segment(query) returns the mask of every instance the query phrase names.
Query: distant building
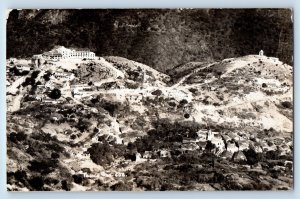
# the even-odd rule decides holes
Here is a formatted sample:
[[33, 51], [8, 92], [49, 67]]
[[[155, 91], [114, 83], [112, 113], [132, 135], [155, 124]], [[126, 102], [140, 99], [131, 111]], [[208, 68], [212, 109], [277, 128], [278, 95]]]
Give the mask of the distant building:
[[234, 141], [229, 141], [231, 142], [227, 142], [227, 151], [232, 152], [230, 153], [234, 153], [238, 151], [239, 151], [239, 150]]
[[41, 59], [38, 57], [42, 57], [42, 58], [47, 60], [58, 61], [62, 59], [85, 59], [83, 58], [90, 59], [95, 59], [95, 53], [87, 49], [78, 50], [74, 49], [70, 49], [66, 48], [63, 46], [58, 46], [48, 52], [46, 52], [41, 55], [34, 55], [32, 59], [35, 63], [37, 59]]
[[42, 65], [44, 63], [44, 59], [42, 54], [38, 54], [40, 55], [33, 55], [32, 59], [31, 60], [33, 65], [38, 67]]
[[165, 150], [161, 150], [160, 149], [159, 154], [161, 158], [171, 157], [171, 155], [170, 151]]
[[262, 50], [259, 51], [259, 56], [264, 56], [264, 51]]
[[25, 65], [16, 65], [16, 69], [18, 69], [20, 71], [30, 71], [30, 67]]

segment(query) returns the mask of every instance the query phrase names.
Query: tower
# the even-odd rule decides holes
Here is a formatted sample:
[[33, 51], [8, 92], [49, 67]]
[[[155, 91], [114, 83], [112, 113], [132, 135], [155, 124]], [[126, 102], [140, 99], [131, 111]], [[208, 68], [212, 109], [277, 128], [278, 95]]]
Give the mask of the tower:
[[211, 141], [213, 136], [211, 129], [209, 129], [207, 133], [207, 141]]

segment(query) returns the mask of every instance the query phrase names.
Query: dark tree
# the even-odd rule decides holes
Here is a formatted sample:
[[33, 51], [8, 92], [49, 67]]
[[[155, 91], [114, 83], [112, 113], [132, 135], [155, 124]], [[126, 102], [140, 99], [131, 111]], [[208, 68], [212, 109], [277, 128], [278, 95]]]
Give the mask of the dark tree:
[[285, 108], [291, 109], [292, 107], [292, 103], [288, 101], [285, 101], [280, 104]]
[[205, 149], [210, 152], [212, 151], [210, 150], [212, 150], [216, 147], [215, 144], [214, 145], [211, 141], [207, 141], [206, 148]]
[[48, 95], [50, 98], [55, 99], [59, 99], [61, 96], [61, 91], [58, 89], [53, 89]]
[[42, 177], [38, 176], [39, 177], [34, 177], [31, 179], [29, 181], [30, 184], [33, 189], [33, 190], [40, 191], [41, 191], [44, 185], [44, 181]]
[[156, 90], [151, 93], [153, 95], [159, 96], [163, 93], [162, 92], [161, 90]]

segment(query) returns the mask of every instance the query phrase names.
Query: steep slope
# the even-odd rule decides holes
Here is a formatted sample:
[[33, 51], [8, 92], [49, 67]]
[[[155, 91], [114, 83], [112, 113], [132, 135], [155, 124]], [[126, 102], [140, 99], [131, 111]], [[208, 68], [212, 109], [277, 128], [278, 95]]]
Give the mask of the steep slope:
[[[254, 120], [263, 128], [267, 129], [272, 127], [279, 131], [292, 131], [292, 110], [283, 108], [281, 103], [292, 103], [293, 99], [293, 80], [292, 67], [281, 62], [275, 58], [262, 56], [251, 55], [239, 58], [228, 59], [212, 64], [208, 67], [198, 70], [184, 78], [182, 82], [177, 85], [177, 89], [188, 89], [193, 91], [193, 101], [196, 106], [195, 110], [197, 113], [195, 118], [207, 117], [205, 113], [208, 111], [213, 115], [212, 119], [217, 123], [232, 121], [236, 127]], [[288, 116], [282, 115], [281, 112], [288, 112]], [[228, 118], [235, 116], [235, 119]]]
[[[7, 105], [12, 108], [7, 110], [8, 170], [8, 190], [69, 190], [73, 191], [84, 190], [134, 190], [139, 191], [152, 190], [269, 190], [292, 189], [293, 180], [293, 91], [293, 68], [272, 57], [250, 55], [242, 57], [233, 58], [211, 63], [195, 62], [176, 67], [177, 75], [174, 71], [170, 72], [176, 80], [174, 84], [170, 85], [170, 77], [143, 64], [117, 56], [101, 57], [96, 60], [79, 60], [61, 61], [43, 64], [40, 68], [33, 68], [28, 74], [14, 75], [14, 70], [7, 70]], [[57, 99], [48, 100], [55, 88], [61, 90], [61, 96]], [[12, 64], [8, 62], [8, 69], [13, 68], [15, 64], [26, 61], [19, 60]], [[71, 79], [71, 73], [76, 77]]]

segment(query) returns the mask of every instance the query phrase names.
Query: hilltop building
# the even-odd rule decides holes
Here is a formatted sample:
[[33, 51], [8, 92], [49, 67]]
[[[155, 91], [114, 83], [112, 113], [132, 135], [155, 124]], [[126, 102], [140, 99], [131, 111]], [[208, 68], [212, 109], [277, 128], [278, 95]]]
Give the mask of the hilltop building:
[[95, 53], [90, 51], [89, 49], [81, 49], [83, 50], [71, 49], [66, 48], [63, 46], [58, 46], [48, 52], [46, 52], [41, 55], [34, 55], [33, 58], [35, 61], [38, 56], [39, 58], [41, 57], [45, 59], [45, 60], [49, 60], [58, 61], [62, 59], [85, 59], [83, 58], [90, 59], [95, 59]]
[[259, 51], [259, 56], [264, 56], [264, 51], [262, 50]]

